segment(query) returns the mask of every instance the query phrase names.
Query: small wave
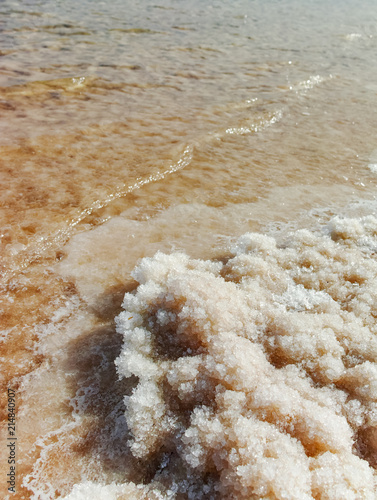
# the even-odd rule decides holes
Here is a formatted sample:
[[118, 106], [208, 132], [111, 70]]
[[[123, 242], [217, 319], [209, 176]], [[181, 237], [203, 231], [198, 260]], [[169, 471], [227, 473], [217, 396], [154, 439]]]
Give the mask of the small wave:
[[297, 93], [305, 94], [310, 90], [321, 84], [330, 80], [333, 78], [333, 74], [326, 77], [319, 75], [313, 75], [308, 78], [308, 79], [301, 81], [296, 84], [290, 86], [290, 90], [294, 90]]
[[29, 266], [33, 262], [50, 249], [65, 243], [72, 234], [73, 230], [89, 216], [96, 211], [107, 206], [115, 200], [125, 196], [147, 184], [159, 181], [165, 178], [166, 176], [179, 171], [189, 165], [193, 156], [194, 146], [187, 145], [178, 160], [170, 164], [165, 170], [156, 172], [144, 178], [138, 178], [130, 185], [125, 184], [105, 198], [96, 200], [90, 205], [79, 213], [76, 217], [72, 219], [66, 227], [49, 236], [40, 236], [27, 245], [23, 245], [15, 248], [15, 259], [7, 263], [6, 270], [2, 277], [4, 282], [9, 281], [13, 276]]
[[344, 38], [349, 41], [353, 41], [358, 40], [364, 37], [363, 36], [363, 35], [359, 33], [350, 33], [346, 35], [345, 36]]
[[225, 130], [225, 134], [230, 135], [245, 135], [262, 131], [280, 121], [283, 115], [282, 110], [278, 110], [270, 115], [267, 119], [263, 118], [259, 120], [258, 119], [248, 126], [247, 125], [238, 127], [231, 127]]

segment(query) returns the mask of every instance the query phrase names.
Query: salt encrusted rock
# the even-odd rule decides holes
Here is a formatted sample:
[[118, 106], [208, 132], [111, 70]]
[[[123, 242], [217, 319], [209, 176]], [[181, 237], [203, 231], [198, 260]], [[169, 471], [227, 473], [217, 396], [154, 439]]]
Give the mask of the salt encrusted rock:
[[299, 231], [283, 246], [267, 235], [247, 234], [241, 238], [225, 264], [194, 260], [183, 254], [159, 254], [142, 260], [133, 275], [141, 284], [134, 294], [126, 294], [122, 312], [117, 319], [118, 331], [124, 335], [124, 348], [116, 363], [119, 376], [137, 375], [139, 382], [132, 395], [127, 398], [126, 418], [132, 434], [131, 450], [141, 460], [160, 462], [147, 489], [159, 491], [162, 499], [182, 494], [187, 498], [288, 499], [376, 499], [377, 433], [373, 431], [377, 426], [377, 342], [375, 318], [377, 314], [377, 261], [373, 252], [377, 245], [377, 221], [373, 216], [360, 220], [335, 218], [325, 235]]

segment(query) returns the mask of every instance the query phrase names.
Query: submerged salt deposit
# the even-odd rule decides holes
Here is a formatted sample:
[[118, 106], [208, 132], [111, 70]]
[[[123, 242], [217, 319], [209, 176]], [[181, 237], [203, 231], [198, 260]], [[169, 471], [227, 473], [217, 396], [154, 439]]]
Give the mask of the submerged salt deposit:
[[274, 238], [254, 233], [245, 234], [222, 262], [195, 260], [182, 253], [168, 255], [160, 253], [141, 261], [132, 275], [140, 283], [135, 293], [126, 294], [123, 304], [124, 310], [117, 318], [117, 328], [124, 336], [124, 347], [116, 363], [120, 377], [137, 376], [138, 382], [132, 394], [126, 398], [126, 418], [132, 434], [130, 445], [133, 455], [141, 460], [157, 462], [155, 474], [144, 490], [168, 498], [184, 495], [188, 498], [376, 499], [376, 476], [374, 469], [377, 458], [377, 346], [376, 331], [377, 259], [377, 218], [367, 217], [359, 220], [335, 218], [322, 234], [301, 230], [277, 243]]

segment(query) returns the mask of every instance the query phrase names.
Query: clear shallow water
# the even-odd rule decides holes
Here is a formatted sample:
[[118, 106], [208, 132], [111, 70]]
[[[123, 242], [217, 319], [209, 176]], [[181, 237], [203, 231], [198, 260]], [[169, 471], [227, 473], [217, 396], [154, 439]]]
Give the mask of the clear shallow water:
[[228, 257], [230, 243], [247, 231], [275, 234], [276, 230], [319, 229], [334, 215], [364, 216], [374, 214], [376, 129], [376, 6], [371, 2], [233, 2], [158, 2], [73, 3], [65, 2], [3, 2], [0, 7], [0, 90], [2, 323], [3, 327], [2, 358], [4, 382], [19, 388], [18, 492], [21, 498], [55, 497], [69, 494], [73, 485], [87, 479], [102, 484], [149, 483], [161, 466], [159, 457], [140, 466], [130, 450], [122, 400], [130, 385], [118, 383], [114, 362], [121, 350], [122, 333], [115, 333], [113, 319], [119, 313], [123, 294], [136, 285], [130, 274], [139, 259], [161, 251], [184, 250], [197, 259]]

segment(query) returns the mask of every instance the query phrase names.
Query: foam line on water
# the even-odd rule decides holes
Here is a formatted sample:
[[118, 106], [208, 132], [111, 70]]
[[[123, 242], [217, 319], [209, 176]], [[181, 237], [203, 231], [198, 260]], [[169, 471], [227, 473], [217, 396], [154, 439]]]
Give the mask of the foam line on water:
[[73, 229], [86, 219], [85, 218], [92, 214], [96, 211], [107, 206], [116, 200], [127, 195], [134, 191], [143, 187], [144, 185], [164, 179], [166, 176], [179, 171], [189, 165], [193, 156], [194, 146], [187, 145], [178, 161], [172, 164], [165, 170], [156, 172], [145, 178], [140, 178], [130, 185], [125, 185], [120, 188], [103, 199], [94, 201], [92, 204], [80, 212], [65, 228], [58, 231], [52, 236], [43, 236], [38, 239], [36, 243], [34, 242], [22, 248], [17, 255], [17, 263], [13, 262], [7, 265], [7, 269], [4, 273], [3, 280], [7, 282], [18, 273], [26, 268], [37, 258], [47, 250], [56, 245], [66, 242], [72, 233]]

